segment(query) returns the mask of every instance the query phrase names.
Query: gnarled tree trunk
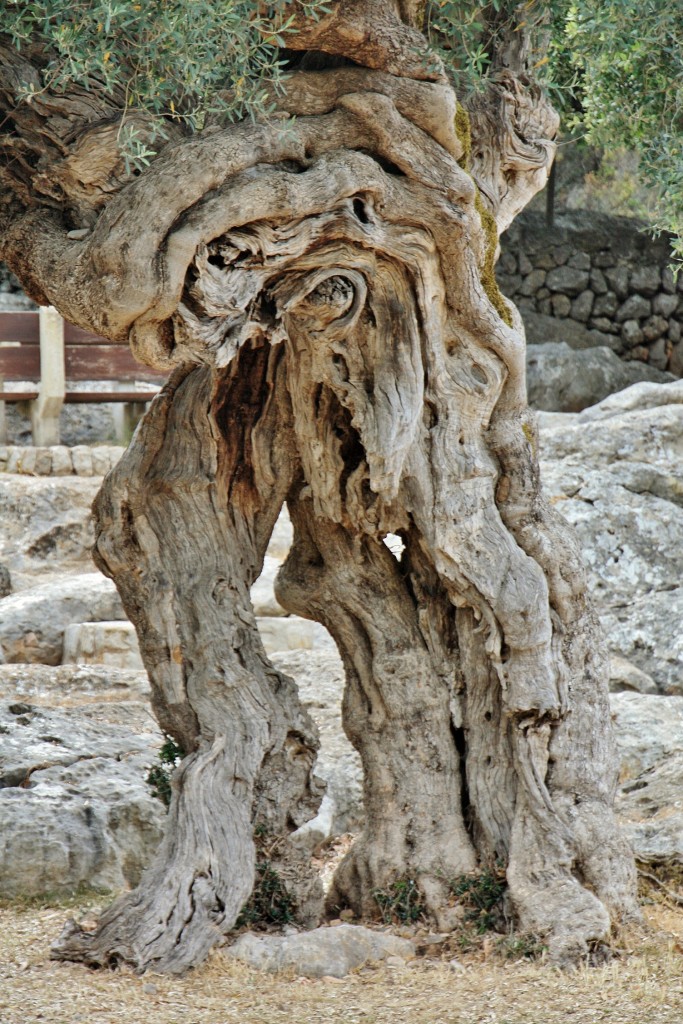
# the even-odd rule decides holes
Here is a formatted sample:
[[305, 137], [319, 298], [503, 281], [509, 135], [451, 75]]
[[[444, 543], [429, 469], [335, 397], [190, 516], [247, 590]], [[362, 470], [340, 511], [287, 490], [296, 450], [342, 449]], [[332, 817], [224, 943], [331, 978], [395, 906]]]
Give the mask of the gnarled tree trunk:
[[[60, 957], [178, 971], [199, 962], [217, 938], [230, 931], [254, 881], [254, 831], [264, 834], [305, 924], [318, 919], [321, 895], [293, 831], [315, 813], [321, 792], [314, 777], [315, 732], [289, 680], [271, 668], [260, 643], [249, 599], [275, 519], [287, 500], [295, 529], [294, 545], [278, 579], [278, 596], [286, 608], [324, 623], [337, 641], [347, 672], [343, 725], [363, 760], [367, 826], [337, 872], [327, 904], [373, 916], [376, 891], [409, 875], [439, 927], [451, 927], [447, 880], [498, 860], [505, 864], [516, 925], [544, 939], [558, 962], [575, 956], [635, 910], [633, 861], [612, 814], [616, 766], [607, 699], [605, 658], [579, 558], [564, 522], [544, 500], [539, 480], [534, 422], [526, 410], [524, 340], [519, 314], [499, 294], [492, 274], [498, 233], [546, 179], [557, 124], [551, 110], [509, 61], [472, 112], [472, 154], [453, 92], [413, 26], [420, 4], [356, 0], [301, 25], [294, 46], [352, 59], [359, 65], [295, 71], [274, 103], [297, 121], [215, 127], [202, 136], [170, 140], [145, 173], [127, 181], [109, 136], [84, 117], [78, 143], [62, 141], [60, 155], [33, 177], [22, 163], [4, 222], [3, 253], [38, 299], [51, 301], [75, 322], [129, 342], [142, 361], [176, 369], [97, 499], [97, 562], [115, 581], [138, 632], [159, 722], [188, 752], [174, 780], [167, 836], [137, 890], [113, 904], [92, 934], [69, 928], [56, 948]], [[56, 132], [53, 107], [39, 100], [17, 135]], [[40, 205], [52, 177], [68, 197], [60, 214]], [[406, 549], [397, 561], [382, 542], [389, 531], [401, 535]], [[0, 84], [7, 95], [14, 80], [8, 71]]]

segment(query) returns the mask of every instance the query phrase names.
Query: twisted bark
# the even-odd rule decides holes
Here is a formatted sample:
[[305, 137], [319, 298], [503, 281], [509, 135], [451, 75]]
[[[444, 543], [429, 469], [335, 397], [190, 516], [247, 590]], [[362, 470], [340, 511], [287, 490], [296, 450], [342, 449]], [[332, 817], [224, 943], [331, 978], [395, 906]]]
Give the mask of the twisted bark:
[[[173, 794], [164, 841], [136, 890], [111, 905], [91, 934], [70, 923], [52, 950], [55, 957], [106, 965], [122, 960], [138, 968], [178, 973], [201, 962], [212, 945], [231, 929], [254, 883], [254, 833], [268, 838], [273, 864], [296, 901], [298, 920], [308, 926], [318, 921], [323, 891], [306, 855], [289, 835], [316, 813], [324, 789], [312, 773], [318, 744], [315, 727], [299, 702], [294, 684], [271, 666], [264, 653], [250, 604], [249, 589], [261, 570], [266, 546], [293, 471], [292, 453], [281, 443], [287, 430], [286, 406], [277, 400], [283, 388], [281, 353], [263, 345], [245, 348], [230, 371], [212, 376], [208, 369], [181, 369], [154, 403], [129, 449], [104, 485], [95, 505], [97, 530], [96, 559], [100, 568], [115, 579], [127, 612], [136, 626], [153, 690], [152, 703], [159, 722], [187, 754], [173, 778]], [[258, 446], [263, 462], [248, 457]]]
[[[633, 863], [611, 812], [617, 776], [602, 645], [568, 528], [542, 497], [532, 420], [526, 410], [524, 338], [519, 315], [499, 294], [492, 275], [498, 231], [544, 182], [553, 152], [555, 116], [514, 67], [499, 71], [487, 96], [471, 110], [472, 150], [469, 161], [454, 95], [423, 47], [417, 4], [359, 0], [300, 26], [296, 44], [366, 65], [295, 72], [275, 106], [297, 120], [210, 127], [202, 136], [172, 139], [137, 180], [122, 179], [93, 97], [74, 137], [55, 131], [49, 101], [17, 126], [10, 144], [24, 151], [0, 228], [4, 256], [32, 290], [77, 323], [129, 342], [140, 360], [175, 371], [98, 500], [97, 563], [114, 578], [139, 634], [158, 719], [189, 753], [175, 779], [167, 837], [138, 889], [109, 908], [93, 935], [70, 930], [56, 955], [102, 964], [121, 957], [141, 969], [184, 970], [230, 929], [253, 884], [254, 829], [267, 830], [304, 921], [314, 921], [319, 894], [291, 833], [316, 811], [319, 792], [312, 774], [316, 737], [292, 687], [264, 658], [248, 596], [279, 508], [289, 501], [296, 539], [277, 586], [285, 606], [327, 624], [347, 666], [344, 724], [364, 763], [367, 828], [338, 871], [329, 903], [373, 915], [375, 891], [407, 875], [416, 879], [428, 910], [441, 927], [449, 927], [448, 878], [503, 860], [517, 924], [544, 939], [558, 962], [573, 958], [635, 909]], [[47, 172], [32, 164], [37, 123], [61, 154]], [[407, 548], [398, 563], [381, 543], [388, 532], [400, 533]], [[0, 94], [9, 95], [14, 80], [0, 50]]]

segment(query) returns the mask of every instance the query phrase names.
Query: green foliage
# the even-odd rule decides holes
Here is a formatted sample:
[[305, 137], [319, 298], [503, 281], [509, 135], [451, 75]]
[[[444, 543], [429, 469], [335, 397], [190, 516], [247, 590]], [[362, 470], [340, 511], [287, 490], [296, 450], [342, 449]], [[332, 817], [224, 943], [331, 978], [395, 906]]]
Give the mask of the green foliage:
[[153, 795], [164, 803], [167, 808], [171, 801], [171, 780], [173, 772], [186, 753], [175, 742], [172, 738], [167, 735], [158, 755], [159, 764], [152, 767], [149, 772], [146, 781], [152, 788]]
[[[194, 130], [202, 128], [208, 112], [218, 109], [234, 119], [261, 114], [267, 107], [265, 86], [277, 86], [281, 79], [282, 63], [278, 54], [292, 30], [292, 16], [284, 16], [285, 0], [261, 4], [251, 0], [6, 0], [0, 7], [0, 33], [5, 33], [19, 50], [26, 50], [31, 42], [39, 41], [48, 56], [42, 71], [43, 88], [64, 92], [74, 85], [102, 88], [126, 108], [146, 109], [159, 117], [181, 121]], [[327, 9], [321, 0], [300, 1], [302, 11], [314, 18]], [[23, 93], [28, 101], [39, 91], [32, 82]], [[217, 93], [228, 88], [229, 96], [217, 97]]]
[[654, 198], [647, 211], [654, 232], [665, 230], [677, 236], [673, 249], [677, 261], [683, 259], [683, 6], [666, 0], [603, 0], [599, 4], [588, 0], [568, 0], [551, 4], [552, 24], [547, 80], [555, 84], [554, 98], [563, 110], [566, 127], [576, 133], [582, 133], [589, 143], [606, 151], [625, 148], [637, 156], [639, 179], [651, 189]]
[[460, 876], [450, 882], [450, 890], [465, 909], [464, 922], [473, 926], [478, 935], [497, 927], [502, 918], [502, 900], [507, 887], [504, 872], [485, 869], [478, 873]]
[[256, 925], [262, 926], [275, 925], [281, 926], [294, 920], [296, 908], [295, 901], [284, 885], [279, 875], [268, 859], [257, 862], [254, 888], [251, 896], [237, 918], [236, 927]]
[[[503, 43], [520, 31], [531, 38], [530, 68], [563, 110], [566, 127], [585, 134], [591, 143], [604, 149], [624, 146], [638, 154], [640, 175], [655, 191], [654, 228], [683, 236], [683, 4], [667, 0], [431, 0], [425, 6], [424, 28], [433, 50], [441, 55], [460, 94], [480, 90], [496, 64], [496, 54]], [[122, 110], [121, 145], [130, 162], [141, 168], [154, 156], [154, 141], [126, 122], [125, 109], [143, 109], [152, 113], [159, 135], [166, 120], [182, 122], [189, 130], [200, 130], [212, 111], [237, 119], [267, 112], [267, 88], [278, 88], [285, 72], [281, 52], [294, 28], [285, 0], [261, 3], [256, 0], [6, 0], [0, 7], [0, 29], [21, 51], [38, 42], [43, 51], [42, 86], [27, 82], [23, 98], [29, 103], [40, 89], [102, 88], [112, 96], [114, 107]], [[332, 0], [299, 0], [299, 10], [313, 18], [329, 10]], [[676, 252], [683, 260], [683, 242], [678, 240]]]
[[416, 881], [409, 878], [402, 878], [396, 880], [390, 885], [382, 889], [375, 889], [372, 894], [378, 906], [385, 924], [398, 923], [414, 923], [425, 916], [425, 909], [422, 896]]
[[547, 951], [547, 947], [537, 938], [531, 935], [513, 934], [501, 940], [498, 947], [499, 951], [509, 960], [530, 959], [528, 960], [540, 959]]
[[538, 32], [548, 19], [550, 3], [545, 0], [489, 0], [475, 4], [468, 0], [433, 0], [427, 6], [425, 31], [432, 47], [438, 52], [452, 76], [457, 89], [462, 92], [476, 92], [482, 89], [495, 62], [496, 53], [506, 37], [522, 29], [527, 30], [532, 38], [532, 45], [539, 47], [537, 56], [533, 58], [533, 62], [544, 63], [544, 52], [539, 48], [545, 44], [545, 37]]

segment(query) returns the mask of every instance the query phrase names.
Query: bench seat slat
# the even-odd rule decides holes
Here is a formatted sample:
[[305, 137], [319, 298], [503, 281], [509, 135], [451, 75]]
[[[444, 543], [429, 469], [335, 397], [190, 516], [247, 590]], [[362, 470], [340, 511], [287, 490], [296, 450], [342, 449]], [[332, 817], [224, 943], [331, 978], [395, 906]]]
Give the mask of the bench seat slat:
[[65, 403], [73, 403], [88, 404], [116, 402], [133, 402], [146, 403], [151, 401], [159, 393], [155, 391], [116, 391], [86, 392], [66, 391], [65, 396]]
[[[122, 402], [127, 403], [147, 403], [153, 400], [158, 392], [154, 391], [114, 391], [108, 390], [99, 392], [69, 391], [65, 393], [64, 402], [72, 404], [97, 404]], [[0, 402], [15, 403], [35, 400], [38, 396], [38, 391], [4, 391], [0, 389]]]
[[35, 400], [38, 396], [38, 391], [4, 391], [0, 388], [0, 402], [16, 403]]
[[[23, 345], [39, 345], [40, 335], [39, 315], [38, 311], [0, 311], [0, 342], [19, 342]], [[108, 339], [80, 328], [64, 320], [64, 335], [66, 345], [121, 345], [121, 342], [113, 342]]]
[[[141, 381], [149, 383], [164, 383], [166, 374], [141, 365], [134, 358], [126, 346], [100, 345], [65, 347], [65, 374], [67, 380], [80, 381], [94, 380], [131, 381]], [[40, 354], [38, 346], [22, 345], [7, 347], [0, 346], [0, 375], [9, 380], [40, 380]]]

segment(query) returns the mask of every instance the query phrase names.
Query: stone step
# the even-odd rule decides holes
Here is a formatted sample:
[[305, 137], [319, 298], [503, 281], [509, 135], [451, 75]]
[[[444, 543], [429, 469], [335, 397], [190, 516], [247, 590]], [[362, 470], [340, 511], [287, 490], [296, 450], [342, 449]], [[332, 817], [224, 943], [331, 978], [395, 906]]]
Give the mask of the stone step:
[[[135, 670], [144, 668], [141, 657], [136, 633], [132, 623], [125, 621], [104, 621], [72, 624], [65, 628], [62, 664], [99, 664], [117, 668]], [[270, 654], [281, 651], [312, 650], [330, 650], [333, 646], [333, 641], [325, 629], [320, 624], [295, 616], [285, 617], [257, 617], [257, 622], [266, 653]]]
[[130, 669], [143, 669], [137, 636], [133, 624], [127, 621], [104, 621], [72, 624], [67, 626], [64, 632], [63, 664], [102, 664], [114, 667]]

